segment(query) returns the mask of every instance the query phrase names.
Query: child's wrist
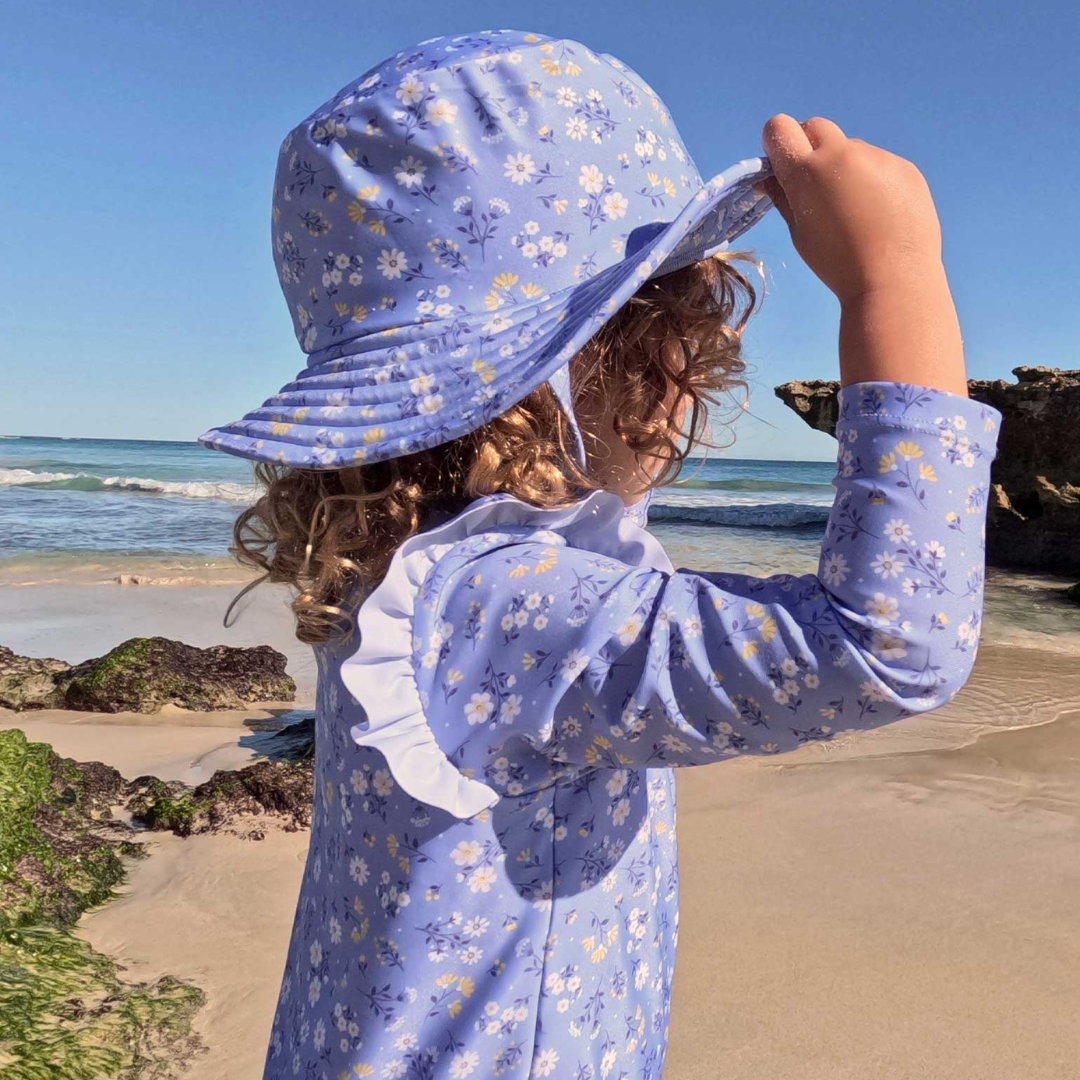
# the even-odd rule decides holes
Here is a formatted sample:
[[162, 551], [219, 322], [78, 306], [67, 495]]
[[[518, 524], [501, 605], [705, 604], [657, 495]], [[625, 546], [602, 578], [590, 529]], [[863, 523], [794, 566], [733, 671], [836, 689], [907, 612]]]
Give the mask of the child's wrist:
[[937, 266], [924, 266], [921, 272], [902, 272], [842, 304], [839, 341], [841, 383], [869, 381], [908, 382], [966, 395], [967, 388], [960, 326], [943, 266], [938, 262]]
[[842, 312], [860, 312], [885, 304], [892, 306], [902, 303], [921, 305], [944, 294], [952, 298], [942, 260], [929, 257], [920, 257], [909, 260], [895, 260], [879, 272], [866, 274], [861, 282], [848, 293], [838, 297]]

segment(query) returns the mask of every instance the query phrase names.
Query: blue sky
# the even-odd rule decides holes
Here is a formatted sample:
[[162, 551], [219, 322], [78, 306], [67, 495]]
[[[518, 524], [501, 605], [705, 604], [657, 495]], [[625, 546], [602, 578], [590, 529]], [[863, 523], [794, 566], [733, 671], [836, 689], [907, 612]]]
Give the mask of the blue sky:
[[[1072, 3], [708, 4], [669, 0], [610, 8], [551, 0], [540, 8], [480, 2], [316, 5], [188, 0], [179, 4], [56, 0], [8, 9], [0, 52], [0, 191], [4, 220], [0, 277], [0, 332], [6, 434], [188, 439], [257, 405], [303, 366], [272, 267], [269, 238], [270, 190], [279, 142], [295, 123], [341, 86], [402, 47], [441, 34], [504, 26], [570, 37], [621, 58], [645, 77], [664, 99], [705, 178], [760, 150], [760, 126], [774, 112], [829, 116], [849, 132], [915, 160], [931, 183], [943, 225], [946, 260], [963, 327], [970, 375], [997, 378], [1024, 362], [1080, 367], [1079, 220], [1073, 201], [1080, 161], [1076, 56], [1080, 16]], [[741, 423], [733, 455], [745, 457], [830, 458], [832, 440], [811, 431], [773, 398], [771, 385], [794, 378], [836, 377], [837, 306], [795, 255], [779, 216], [773, 213], [747, 237], [768, 268], [768, 296], [747, 338], [746, 355], [756, 371], [752, 419]]]

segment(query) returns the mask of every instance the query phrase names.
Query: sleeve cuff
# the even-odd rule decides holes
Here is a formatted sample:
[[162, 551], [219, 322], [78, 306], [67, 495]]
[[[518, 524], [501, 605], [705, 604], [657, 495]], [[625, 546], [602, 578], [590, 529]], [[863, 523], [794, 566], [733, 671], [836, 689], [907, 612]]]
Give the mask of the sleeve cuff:
[[937, 435], [944, 445], [959, 445], [976, 455], [992, 461], [995, 455], [1002, 414], [994, 407], [953, 392], [912, 384], [883, 381], [866, 381], [849, 384], [840, 388], [838, 396], [837, 440], [843, 442], [847, 433], [869, 426], [920, 431]]

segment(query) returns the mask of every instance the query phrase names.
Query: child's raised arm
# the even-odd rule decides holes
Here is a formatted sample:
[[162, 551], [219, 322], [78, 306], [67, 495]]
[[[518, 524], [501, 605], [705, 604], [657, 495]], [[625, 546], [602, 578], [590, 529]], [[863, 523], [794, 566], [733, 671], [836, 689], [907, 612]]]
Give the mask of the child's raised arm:
[[[943, 704], [968, 679], [978, 643], [983, 593], [986, 500], [1000, 414], [967, 398], [959, 328], [942, 265], [937, 217], [925, 183], [911, 164], [846, 136], [830, 121], [779, 117], [767, 124], [764, 139], [776, 175], [766, 188], [788, 223], [797, 249], [841, 302], [841, 387], [835, 498], [815, 574], [762, 578], [672, 569], [656, 542], [629, 524], [611, 526], [613, 495], [598, 493], [584, 504], [609, 515], [606, 531], [555, 511], [535, 511], [515, 501], [480, 506], [467, 522], [406, 543], [401, 556], [420, 577], [403, 684], [414, 678], [419, 705], [411, 739], [429, 732], [458, 769], [448, 781], [465, 786], [446, 803], [464, 817], [500, 794], [527, 794], [566, 768], [700, 765], [738, 754], [774, 754], [845, 730], [874, 727]], [[364, 647], [342, 671], [347, 685], [363, 698], [364, 665], [384, 658], [375, 646]], [[382, 749], [407, 772], [378, 715], [370, 730], [353, 735]]]
[[527, 790], [549, 778], [537, 759], [582, 767], [701, 765], [737, 754], [772, 754], [846, 730], [872, 728], [940, 705], [959, 689], [970, 672], [977, 647], [983, 588], [983, 531], [989, 470], [997, 439], [995, 411], [964, 397], [913, 385], [873, 382], [842, 389], [836, 493], [816, 575], [753, 577], [639, 566], [623, 526], [624, 560], [585, 547], [587, 537], [530, 531], [494, 524], [450, 547], [428, 577], [415, 625], [413, 666], [429, 718], [444, 751], [499, 791], [498, 778]]

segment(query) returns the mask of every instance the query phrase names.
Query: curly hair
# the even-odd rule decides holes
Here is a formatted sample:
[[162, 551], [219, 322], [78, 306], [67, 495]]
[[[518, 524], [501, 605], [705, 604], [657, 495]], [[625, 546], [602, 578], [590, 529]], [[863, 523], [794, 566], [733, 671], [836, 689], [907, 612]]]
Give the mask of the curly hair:
[[566, 505], [606, 485], [599, 452], [612, 435], [623, 443], [654, 488], [675, 482], [688, 455], [697, 449], [713, 447], [708, 408], [720, 409], [722, 396], [730, 397], [736, 416], [746, 403], [734, 394], [746, 391], [741, 345], [743, 330], [757, 303], [757, 291], [740, 264], [762, 269], [747, 253], [724, 253], [650, 280], [589, 340], [570, 363], [574, 409], [586, 441], [589, 463], [583, 468], [576, 462], [569, 423], [547, 383], [484, 426], [447, 444], [387, 461], [333, 470], [305, 470], [264, 462], [254, 466], [261, 496], [235, 520], [231, 550], [241, 563], [263, 572], [233, 599], [226, 617], [243, 594], [263, 581], [287, 583], [296, 593], [292, 603], [298, 639], [315, 645], [351, 633], [356, 598], [369, 592], [381, 579], [396, 549], [437, 513], [454, 513], [479, 496], [506, 492], [531, 505], [544, 508]]

